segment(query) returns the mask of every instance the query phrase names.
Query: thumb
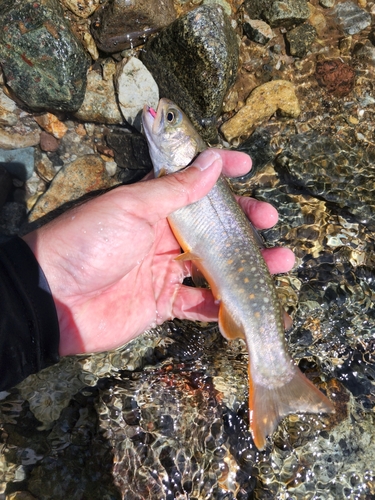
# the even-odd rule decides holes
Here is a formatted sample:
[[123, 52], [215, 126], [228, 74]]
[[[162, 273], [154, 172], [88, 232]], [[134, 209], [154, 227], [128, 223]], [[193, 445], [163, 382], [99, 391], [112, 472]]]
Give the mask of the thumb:
[[150, 223], [154, 223], [161, 219], [166, 217], [176, 210], [201, 199], [212, 189], [221, 173], [223, 164], [221, 155], [216, 151], [211, 149], [207, 149], [199, 155], [189, 167], [181, 171], [138, 184], [138, 187], [144, 187], [147, 191], [148, 205], [153, 207], [152, 213], [149, 213], [148, 219]]

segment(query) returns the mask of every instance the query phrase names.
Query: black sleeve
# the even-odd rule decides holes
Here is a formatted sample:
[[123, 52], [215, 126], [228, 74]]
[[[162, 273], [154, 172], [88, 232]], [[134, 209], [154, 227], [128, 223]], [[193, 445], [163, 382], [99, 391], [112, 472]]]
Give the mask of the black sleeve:
[[30, 248], [21, 238], [0, 236], [0, 390], [7, 390], [29, 376], [59, 361], [59, 326], [55, 306], [47, 280], [34, 255]]

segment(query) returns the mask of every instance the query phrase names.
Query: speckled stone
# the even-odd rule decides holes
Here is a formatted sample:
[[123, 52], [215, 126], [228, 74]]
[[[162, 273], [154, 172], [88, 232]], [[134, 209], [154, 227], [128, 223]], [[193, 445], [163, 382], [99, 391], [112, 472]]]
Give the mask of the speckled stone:
[[29, 217], [29, 223], [34, 221], [63, 205], [64, 203], [76, 200], [89, 193], [114, 186], [117, 182], [109, 177], [105, 168], [105, 163], [97, 155], [88, 155], [78, 159], [60, 170], [54, 178], [49, 188], [44, 195], [39, 198]]
[[263, 21], [259, 20], [250, 20], [243, 24], [243, 30], [245, 35], [251, 40], [257, 43], [264, 45], [275, 36], [275, 35], [269, 25]]
[[148, 41], [142, 53], [142, 60], [154, 77], [159, 87], [161, 97], [168, 97], [182, 108], [205, 140], [211, 141], [216, 139], [216, 121], [222, 107], [224, 96], [234, 81], [237, 73], [238, 61], [238, 48], [236, 35], [222, 7], [215, 5], [204, 5], [193, 10], [175, 21], [156, 36]]
[[97, 8], [101, 5], [102, 1], [100, 0], [62, 0], [63, 5], [64, 5], [78, 16], [82, 18], [86, 18], [93, 14]]
[[291, 56], [304, 57], [314, 41], [316, 39], [317, 33], [316, 29], [311, 25], [306, 23], [298, 26], [295, 28], [287, 32], [286, 37], [289, 44], [289, 48]]
[[3, 0], [0, 5], [0, 60], [7, 84], [18, 98], [33, 110], [42, 110], [46, 109], [68, 111], [74, 111], [79, 107], [83, 99], [86, 82], [86, 73], [88, 66], [88, 58], [81, 45], [72, 33], [64, 17], [62, 8], [57, 0], [45, 0], [41, 2], [31, 2], [27, 0]]
[[299, 24], [307, 20], [309, 16], [309, 10], [307, 2], [304, 0], [246, 0], [244, 3], [244, 8], [246, 12], [251, 19], [261, 19], [267, 21], [271, 27], [277, 27], [282, 26], [287, 28], [297, 24]]
[[266, 83], [253, 90], [247, 100], [245, 105], [240, 109], [238, 113], [222, 125], [221, 130], [227, 141], [231, 141], [238, 137], [250, 135], [254, 128], [264, 120], [270, 118], [278, 109], [281, 114], [286, 116], [297, 117], [300, 113], [300, 108], [293, 83], [283, 80], [275, 80]]
[[163, 0], [162, 2], [158, 0], [110, 0], [100, 7], [96, 12], [92, 19], [91, 26], [91, 31], [99, 49], [107, 53], [119, 52], [125, 49], [143, 44], [149, 35], [166, 26], [172, 22], [176, 17], [176, 13], [173, 6], [173, 0]]

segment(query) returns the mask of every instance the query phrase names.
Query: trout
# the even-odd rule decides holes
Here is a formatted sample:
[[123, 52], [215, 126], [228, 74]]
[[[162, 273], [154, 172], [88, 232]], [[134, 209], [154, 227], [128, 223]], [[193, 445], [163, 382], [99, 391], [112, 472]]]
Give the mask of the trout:
[[[283, 311], [279, 302], [273, 280], [261, 253], [251, 225], [235, 198], [224, 176], [220, 176], [216, 184], [204, 198], [172, 213], [168, 218], [170, 226], [184, 253], [176, 259], [192, 260], [208, 282], [215, 298], [219, 303], [219, 330], [226, 339], [242, 338], [246, 341], [249, 357], [248, 377], [249, 381], [249, 410], [250, 428], [255, 446], [260, 450], [264, 449], [267, 437], [273, 433], [282, 419], [292, 413], [310, 413], [333, 412], [333, 404], [302, 373], [287, 352], [284, 331]], [[161, 99], [156, 111], [146, 105], [143, 110], [142, 120], [156, 176], [173, 173], [188, 166], [196, 155], [207, 147], [181, 109], [167, 99]]]

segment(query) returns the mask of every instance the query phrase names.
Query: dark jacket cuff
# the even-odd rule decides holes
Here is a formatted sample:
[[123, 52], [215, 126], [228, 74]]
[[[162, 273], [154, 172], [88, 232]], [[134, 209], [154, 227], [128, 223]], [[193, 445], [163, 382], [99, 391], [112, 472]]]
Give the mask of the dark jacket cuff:
[[59, 328], [56, 310], [50, 289], [45, 276], [29, 246], [19, 237], [8, 237], [0, 236], [0, 390], [5, 390], [17, 384], [29, 375], [37, 372], [59, 361]]

